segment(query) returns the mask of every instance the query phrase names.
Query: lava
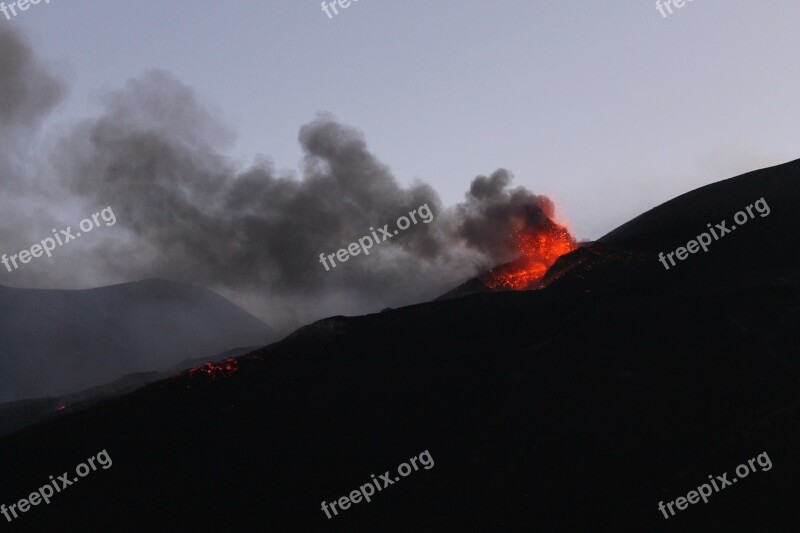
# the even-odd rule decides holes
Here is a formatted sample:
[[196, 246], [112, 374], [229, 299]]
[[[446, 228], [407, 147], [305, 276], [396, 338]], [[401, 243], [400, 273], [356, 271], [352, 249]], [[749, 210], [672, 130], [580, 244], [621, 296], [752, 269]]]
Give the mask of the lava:
[[191, 369], [187, 372], [191, 376], [202, 374], [209, 376], [211, 380], [223, 377], [227, 377], [238, 369], [238, 363], [234, 358], [229, 358], [221, 362], [217, 363], [208, 362], [201, 366]]
[[488, 277], [483, 280], [485, 285], [492, 290], [523, 290], [537, 288], [539, 284], [549, 269], [559, 257], [576, 249], [578, 245], [566, 227], [555, 223], [546, 230], [537, 232], [520, 230], [515, 233], [515, 239], [521, 255], [519, 259], [490, 271]]

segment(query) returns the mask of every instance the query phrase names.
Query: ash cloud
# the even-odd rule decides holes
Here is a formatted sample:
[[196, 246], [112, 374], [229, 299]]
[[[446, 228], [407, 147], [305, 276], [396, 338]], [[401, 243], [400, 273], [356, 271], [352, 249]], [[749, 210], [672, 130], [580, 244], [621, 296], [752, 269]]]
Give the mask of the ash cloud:
[[[98, 284], [156, 277], [180, 280], [215, 289], [279, 327], [289, 328], [328, 315], [362, 313], [432, 298], [483, 269], [511, 259], [517, 254], [512, 232], [524, 227], [543, 228], [552, 225], [553, 203], [522, 188], [511, 189], [512, 174], [503, 169], [474, 179], [462, 203], [446, 209], [433, 189], [422, 181], [403, 188], [385, 165], [370, 153], [362, 133], [323, 114], [301, 128], [298, 137], [304, 156], [298, 171], [280, 171], [266, 158], [243, 170], [223, 153], [234, 137], [212, 106], [201, 101], [194, 91], [163, 71], [151, 71], [104, 96], [100, 116], [78, 124], [54, 146], [48, 162], [67, 198], [81, 206], [113, 206], [119, 229], [103, 234], [103, 243], [81, 253], [80, 271], [38, 270], [32, 284], [77, 283], [92, 279]], [[426, 203], [435, 215], [433, 223], [417, 225], [329, 272], [319, 263], [319, 253], [331, 253], [368, 234], [371, 227], [393, 226], [397, 218]], [[26, 101], [30, 110], [11, 112], [11, 116], [27, 117], [28, 124], [39, 119], [58, 93], [50, 78], [41, 73], [24, 75], [0, 62], [4, 80], [9, 73], [20, 78], [11, 88], [30, 84], [39, 89]]]
[[65, 86], [36, 55], [33, 49], [17, 30], [7, 24], [0, 24], [0, 209], [3, 213], [4, 223], [0, 225], [0, 242], [11, 247], [21, 246], [23, 242], [28, 242], [28, 228], [21, 221], [30, 215], [31, 211], [39, 209], [46, 203], [47, 183], [42, 183], [36, 168], [29, 163], [35, 154], [36, 136], [42, 122], [62, 99], [65, 93]]
[[27, 138], [31, 133], [61, 99], [64, 93], [64, 88], [61, 82], [48, 71], [35, 55], [31, 47], [17, 31], [7, 25], [1, 25], [0, 30], [0, 94], [0, 135], [4, 141], [2, 146], [7, 149], [9, 143], [21, 137]]
[[490, 176], [479, 176], [473, 180], [464, 202], [455, 207], [458, 224], [458, 233], [468, 247], [478, 250], [492, 263], [490, 266], [513, 259], [518, 250], [514, 237], [517, 232], [548, 229], [554, 226], [555, 206], [547, 196], [536, 195], [524, 188], [509, 189], [513, 178], [512, 174], [504, 169], [499, 169]]

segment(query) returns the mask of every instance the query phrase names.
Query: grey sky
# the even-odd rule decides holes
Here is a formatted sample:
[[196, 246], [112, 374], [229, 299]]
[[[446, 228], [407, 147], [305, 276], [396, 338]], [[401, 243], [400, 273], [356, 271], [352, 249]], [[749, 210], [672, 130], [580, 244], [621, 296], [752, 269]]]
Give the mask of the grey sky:
[[518, 184], [552, 195], [579, 237], [595, 238], [631, 216], [682, 191], [747, 169], [800, 157], [800, 119], [799, 4], [791, 0], [696, 0], [664, 20], [650, 1], [590, 2], [586, 0], [488, 2], [473, 0], [402, 1], [361, 0], [330, 21], [315, 0], [278, 2], [58, 0], [35, 6], [11, 22], [31, 28], [40, 53], [61, 63], [70, 72], [71, 96], [59, 118], [76, 118], [92, 111], [89, 96], [156, 66], [170, 71], [220, 108], [239, 135], [235, 154], [247, 163], [257, 152], [271, 156], [279, 168], [295, 167], [300, 154], [296, 131], [319, 111], [326, 111], [363, 131], [371, 148], [405, 184], [417, 176], [433, 184], [447, 204], [460, 200], [470, 178], [502, 166], [514, 172]]
[[219, 110], [238, 137], [229, 154], [246, 166], [260, 153], [273, 159], [277, 168], [297, 170], [301, 155], [297, 131], [323, 111], [362, 131], [371, 150], [405, 186], [418, 178], [433, 186], [447, 206], [462, 201], [473, 177], [507, 167], [516, 177], [514, 184], [551, 197], [579, 239], [596, 238], [633, 216], [690, 189], [752, 169], [800, 157], [800, 120], [799, 3], [788, 0], [695, 0], [665, 19], [650, 1], [591, 2], [587, 0], [478, 2], [473, 0], [402, 1], [360, 0], [331, 20], [322, 11], [318, 0], [274, 2], [54, 0], [32, 7], [7, 23], [22, 27], [36, 49], [67, 82], [68, 96], [48, 121], [45, 132], [63, 132], [76, 121], [101, 113], [95, 97], [153, 68], [165, 69]]

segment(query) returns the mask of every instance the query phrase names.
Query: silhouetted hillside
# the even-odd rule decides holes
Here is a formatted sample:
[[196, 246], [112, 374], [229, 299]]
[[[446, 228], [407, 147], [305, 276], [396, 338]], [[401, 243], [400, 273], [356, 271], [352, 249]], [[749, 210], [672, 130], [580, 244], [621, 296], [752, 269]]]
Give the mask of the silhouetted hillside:
[[[559, 258], [541, 282], [545, 287], [555, 282], [568, 285], [579, 290], [614, 290], [656, 285], [673, 287], [698, 285], [724, 288], [752, 286], [775, 282], [797, 285], [800, 280], [800, 255], [793, 241], [798, 222], [795, 212], [800, 204], [800, 160], [756, 171], [705, 186], [677, 197], [635, 218], [592, 243], [584, 243], [576, 250]], [[724, 221], [731, 231], [712, 240], [706, 253], [701, 249], [681, 262], [674, 257], [675, 266], [668, 262], [669, 271], [659, 261], [659, 253], [668, 254], [709, 230], [709, 223], [716, 233], [724, 233], [715, 226]], [[440, 299], [491, 291], [484, 283], [487, 272], [468, 281], [445, 294]], [[754, 214], [744, 225], [737, 225], [733, 217], [740, 211], [746, 213], [748, 205]], [[762, 198], [769, 209], [769, 214], [763, 217], [752, 205]]]
[[237, 357], [256, 350], [256, 347], [233, 349], [211, 357], [184, 361], [163, 372], [141, 372], [127, 375], [112, 382], [76, 392], [64, 395], [36, 399], [22, 400], [0, 404], [0, 436], [42, 420], [66, 415], [88, 407], [106, 399], [129, 393], [149, 383], [170, 377], [185, 370], [202, 365], [207, 362], [217, 362], [232, 357]]
[[[20, 531], [348, 531], [451, 531], [788, 532], [797, 530], [796, 482], [800, 474], [800, 359], [797, 355], [800, 290], [793, 281], [798, 261], [796, 253], [772, 250], [778, 240], [788, 249], [800, 228], [800, 212], [788, 208], [799, 162], [737, 178], [745, 193], [710, 185], [689, 197], [698, 211], [713, 205], [715, 212], [684, 211], [680, 199], [656, 209], [659, 233], [648, 233], [649, 216], [555, 264], [559, 275], [543, 290], [476, 294], [353, 318], [335, 317], [304, 327], [282, 341], [241, 358], [217, 373], [191, 372], [0, 439], [1, 502], [13, 502], [104, 448], [114, 460], [113, 468], [94, 473], [55, 497], [50, 505], [33, 508], [10, 526]], [[684, 244], [710, 223], [726, 218], [764, 195], [773, 211], [667, 272], [652, 252]], [[417, 471], [329, 520], [321, 509], [321, 501], [334, 501], [426, 449], [436, 462], [432, 469]], [[775, 468], [759, 472], [666, 520], [656, 505], [673, 500], [767, 451]]]
[[163, 371], [184, 360], [210, 356], [237, 346], [262, 346], [277, 339], [271, 328], [220, 296], [208, 290], [181, 283], [158, 280], [145, 281], [87, 290], [43, 290], [19, 289], [0, 286], [0, 307], [4, 311], [0, 317], [0, 402], [65, 394], [115, 380], [127, 374], [146, 371]]

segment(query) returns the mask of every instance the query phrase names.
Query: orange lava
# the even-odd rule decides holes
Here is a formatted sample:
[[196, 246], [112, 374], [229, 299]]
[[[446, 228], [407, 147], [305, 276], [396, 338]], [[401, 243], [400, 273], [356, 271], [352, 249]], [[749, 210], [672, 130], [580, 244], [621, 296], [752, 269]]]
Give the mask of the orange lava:
[[488, 288], [495, 290], [522, 290], [536, 288], [550, 268], [559, 257], [576, 249], [576, 242], [566, 227], [554, 224], [551, 229], [536, 233], [526, 232], [517, 232], [516, 239], [522, 257], [506, 266], [491, 270], [488, 279], [483, 281]]
[[222, 377], [227, 377], [238, 369], [238, 363], [234, 358], [229, 358], [219, 363], [213, 363], [209, 362], [199, 367], [190, 369], [188, 372], [191, 377], [198, 374], [204, 374], [208, 376], [213, 380]]

